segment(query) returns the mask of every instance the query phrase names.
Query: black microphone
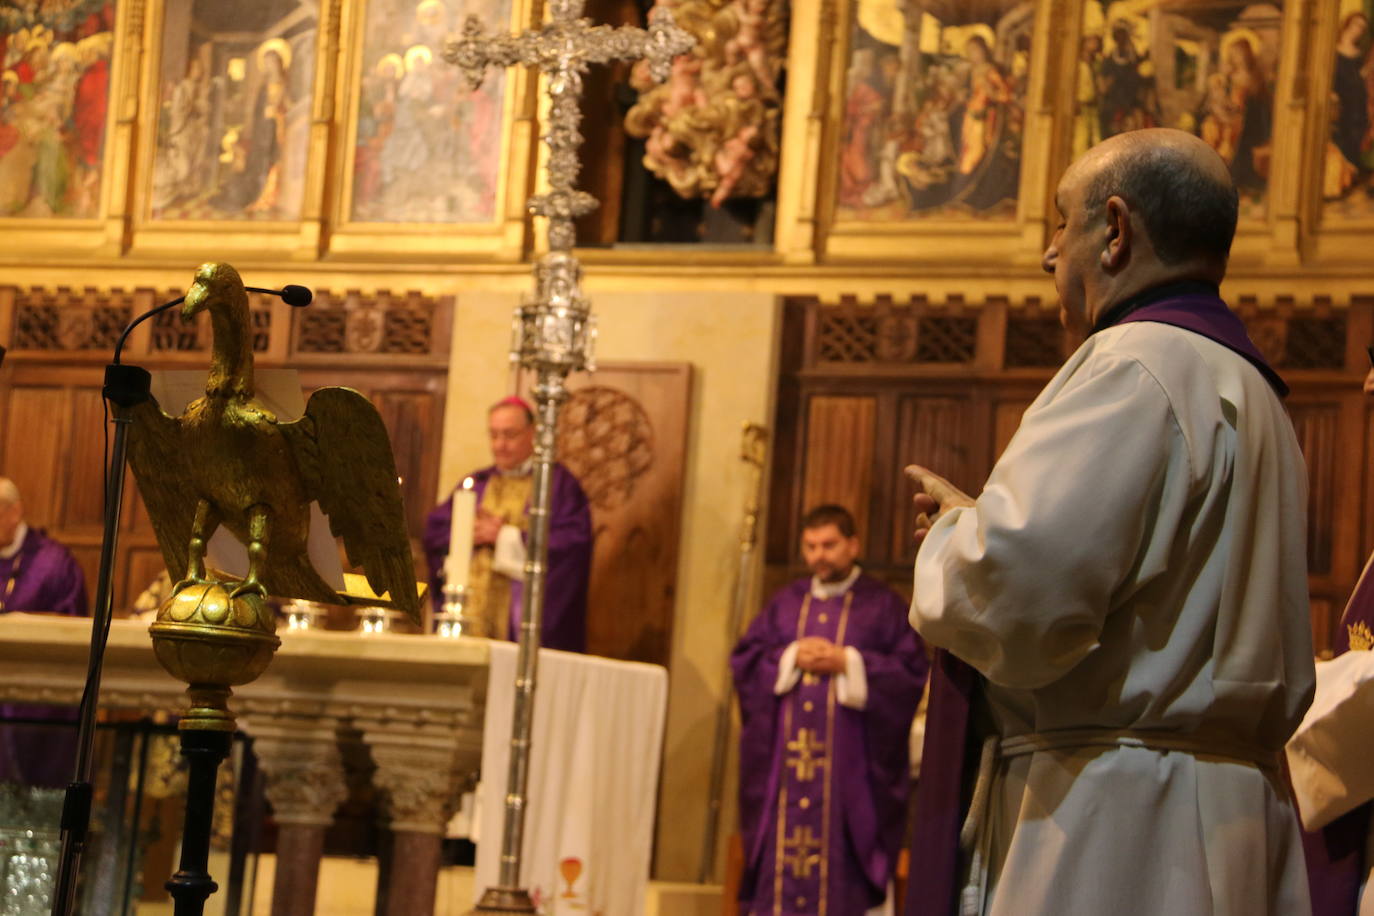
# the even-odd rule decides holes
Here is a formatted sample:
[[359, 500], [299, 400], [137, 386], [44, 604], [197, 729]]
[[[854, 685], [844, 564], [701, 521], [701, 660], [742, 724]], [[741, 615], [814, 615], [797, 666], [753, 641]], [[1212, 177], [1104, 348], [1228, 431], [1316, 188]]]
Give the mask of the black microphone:
[[285, 286], [279, 290], [253, 287], [245, 287], [246, 291], [275, 295], [279, 297], [287, 304], [294, 307], [301, 307], [308, 306], [314, 298], [311, 290], [303, 286], [291, 284]]

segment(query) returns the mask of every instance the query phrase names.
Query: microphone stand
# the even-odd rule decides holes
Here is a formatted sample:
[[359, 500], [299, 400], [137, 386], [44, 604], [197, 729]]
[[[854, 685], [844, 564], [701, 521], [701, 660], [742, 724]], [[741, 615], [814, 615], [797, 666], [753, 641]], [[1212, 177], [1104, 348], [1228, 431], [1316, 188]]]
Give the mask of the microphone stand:
[[[93, 791], [91, 781], [96, 714], [104, 654], [112, 616], [112, 581], [127, 460], [127, 436], [130, 419], [117, 413], [112, 418], [115, 428], [113, 445], [106, 469], [102, 546], [92, 624], [88, 673], [80, 705], [76, 762], [73, 779], [66, 789], [61, 819], [61, 851], [51, 913], [55, 916], [69, 916], [73, 912], [80, 861], [88, 836]], [[121, 350], [130, 332], [143, 321], [184, 302], [182, 296], [140, 315], [125, 328], [115, 346], [113, 362], [106, 367], [102, 397], [125, 410], [149, 400], [152, 375], [142, 367], [121, 364]]]

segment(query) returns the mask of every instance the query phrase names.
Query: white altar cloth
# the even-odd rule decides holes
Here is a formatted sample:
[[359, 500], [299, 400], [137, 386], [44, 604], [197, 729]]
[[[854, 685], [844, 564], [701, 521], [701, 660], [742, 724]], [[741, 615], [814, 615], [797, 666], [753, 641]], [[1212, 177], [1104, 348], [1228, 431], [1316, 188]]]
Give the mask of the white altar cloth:
[[[663, 667], [540, 649], [520, 885], [529, 890], [543, 916], [593, 916], [598, 913], [633, 916], [644, 911], [648, 883], [667, 696], [667, 672]], [[517, 654], [514, 643], [492, 642], [477, 813], [476, 894], [498, 882]]]

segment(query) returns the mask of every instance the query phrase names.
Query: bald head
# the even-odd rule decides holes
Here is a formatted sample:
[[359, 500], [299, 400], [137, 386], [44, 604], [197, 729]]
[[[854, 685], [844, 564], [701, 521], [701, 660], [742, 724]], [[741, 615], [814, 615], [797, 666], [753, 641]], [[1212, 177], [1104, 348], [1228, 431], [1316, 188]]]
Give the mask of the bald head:
[[1091, 215], [1102, 211], [1108, 199], [1117, 195], [1141, 218], [1158, 259], [1167, 266], [1201, 258], [1225, 268], [1237, 222], [1238, 197], [1228, 166], [1208, 144], [1194, 135], [1175, 129], [1154, 128], [1125, 132], [1100, 143], [1073, 164], [1065, 178], [1074, 173], [1084, 184], [1083, 206]]
[[0, 508], [20, 503], [20, 495], [17, 487], [10, 478], [0, 477]]

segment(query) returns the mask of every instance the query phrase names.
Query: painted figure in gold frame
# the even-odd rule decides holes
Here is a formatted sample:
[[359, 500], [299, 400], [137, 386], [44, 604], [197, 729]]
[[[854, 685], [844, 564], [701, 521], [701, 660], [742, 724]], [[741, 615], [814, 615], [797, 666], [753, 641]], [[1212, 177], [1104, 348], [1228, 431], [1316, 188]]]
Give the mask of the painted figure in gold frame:
[[1327, 217], [1368, 218], [1374, 215], [1374, 41], [1371, 37], [1371, 19], [1374, 15], [1374, 3], [1369, 0], [1344, 0], [1341, 5], [1342, 15], [1337, 33], [1330, 98], [1330, 130], [1324, 153], [1323, 184], [1324, 210]]
[[114, 0], [72, 0], [66, 3], [5, 5], [0, 10], [0, 217], [61, 218], [93, 218], [99, 215], [101, 179], [113, 43]]
[[1274, 90], [1280, 50], [1281, 3], [1254, 4], [1240, 0], [1168, 2], [1164, 0], [1083, 0], [1083, 34], [1075, 79], [1075, 108], [1072, 151], [1075, 158], [1101, 140], [1129, 130], [1160, 126], [1183, 129], [1202, 137], [1228, 165], [1242, 198], [1241, 217], [1255, 219], [1264, 217], [1270, 164]]
[[351, 216], [358, 222], [477, 223], [494, 219], [500, 166], [504, 74], [496, 74], [476, 90], [468, 90], [457, 70], [443, 64], [441, 57], [444, 41], [457, 33], [463, 18], [474, 13], [490, 28], [505, 28], [510, 19], [510, 0], [488, 3], [470, 0], [367, 0], [353, 157]]
[[149, 207], [153, 219], [297, 220], [302, 210], [311, 98], [313, 94], [316, 17], [300, 0], [262, 0], [230, 6], [213, 0], [169, 0], [165, 9], [159, 111]]
[[845, 90], [837, 188], [837, 218], [850, 220], [883, 221], [933, 217], [1011, 219], [1014, 215], [1018, 188], [1033, 5], [1023, 0], [980, 6], [977, 12], [957, 3], [907, 3], [902, 0], [859, 0]]

